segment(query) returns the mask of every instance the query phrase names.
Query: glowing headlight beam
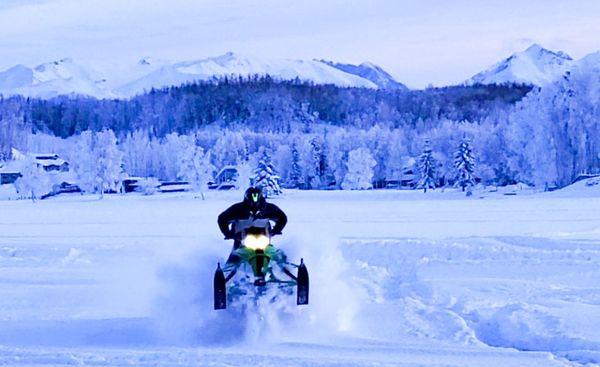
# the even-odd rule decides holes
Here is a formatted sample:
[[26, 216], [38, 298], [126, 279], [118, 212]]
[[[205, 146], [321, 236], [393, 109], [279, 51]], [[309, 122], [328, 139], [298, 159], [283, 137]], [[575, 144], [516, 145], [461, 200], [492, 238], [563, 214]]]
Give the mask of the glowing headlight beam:
[[269, 237], [266, 236], [261, 234], [262, 235], [255, 235], [249, 234], [245, 236], [244, 241], [244, 246], [254, 250], [260, 249], [264, 250], [269, 244]]

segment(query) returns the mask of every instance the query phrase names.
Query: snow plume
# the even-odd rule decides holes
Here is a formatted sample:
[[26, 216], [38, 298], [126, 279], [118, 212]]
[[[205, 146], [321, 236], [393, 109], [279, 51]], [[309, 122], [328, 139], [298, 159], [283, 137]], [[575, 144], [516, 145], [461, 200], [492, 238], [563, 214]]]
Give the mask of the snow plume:
[[347, 282], [347, 268], [341, 251], [339, 238], [328, 234], [328, 228], [319, 228], [313, 224], [311, 229], [288, 241], [283, 239], [282, 247], [293, 261], [303, 258], [309, 272], [310, 282], [310, 305], [301, 307], [302, 315], [296, 321], [289, 333], [291, 338], [294, 334], [300, 338], [321, 338], [326, 339], [334, 333], [344, 333], [353, 331], [355, 318], [359, 308], [358, 298]]
[[192, 252], [177, 262], [168, 264], [158, 270], [161, 286], [155, 302], [153, 315], [157, 337], [165, 343], [179, 345], [228, 344], [239, 342], [243, 340], [244, 332], [244, 325], [240, 321], [240, 315], [228, 310], [223, 312], [217, 312], [213, 310], [213, 293], [212, 284], [217, 262], [225, 255], [215, 251], [203, 251]]
[[335, 333], [352, 331], [357, 303], [352, 291], [345, 282], [343, 261], [341, 253], [336, 245], [337, 239], [320, 236], [315, 242], [315, 230], [296, 238], [274, 237], [274, 244], [286, 252], [290, 261], [297, 263], [303, 258], [308, 268], [310, 279], [310, 305], [297, 307], [295, 288], [293, 294], [284, 294], [273, 287], [268, 288], [266, 293], [256, 301], [253, 296], [229, 302], [227, 310], [213, 311], [213, 278], [217, 262], [223, 263], [229, 250], [221, 247], [196, 249], [181, 258], [179, 262], [160, 267], [159, 276], [161, 284], [155, 304], [153, 317], [158, 340], [177, 345], [205, 345], [262, 344], [281, 341], [326, 339]]

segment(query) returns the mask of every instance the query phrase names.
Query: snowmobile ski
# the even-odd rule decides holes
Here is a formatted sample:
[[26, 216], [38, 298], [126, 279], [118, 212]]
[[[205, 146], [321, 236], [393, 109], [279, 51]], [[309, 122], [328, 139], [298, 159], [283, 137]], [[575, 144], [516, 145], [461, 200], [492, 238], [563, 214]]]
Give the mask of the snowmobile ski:
[[226, 290], [226, 282], [225, 277], [223, 271], [220, 266], [219, 262], [214, 276], [214, 309], [217, 310], [226, 309], [226, 297], [227, 299]]
[[309, 278], [307, 269], [302, 258], [300, 264], [298, 268], [297, 283], [297, 305], [307, 305], [309, 301]]

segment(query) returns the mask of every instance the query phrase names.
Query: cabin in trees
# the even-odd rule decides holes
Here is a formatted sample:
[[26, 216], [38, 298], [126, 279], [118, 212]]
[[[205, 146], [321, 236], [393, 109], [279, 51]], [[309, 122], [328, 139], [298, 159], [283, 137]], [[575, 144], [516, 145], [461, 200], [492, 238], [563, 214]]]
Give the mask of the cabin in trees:
[[65, 160], [59, 157], [59, 155], [54, 153], [25, 153], [21, 152], [16, 149], [12, 149], [12, 156], [15, 161], [21, 161], [32, 160], [36, 163], [38, 167], [43, 168], [47, 172], [69, 172], [69, 163]]
[[238, 169], [234, 166], [225, 166], [215, 177], [214, 182], [209, 182], [209, 189], [228, 190], [236, 187], [239, 174]]
[[61, 158], [56, 154], [39, 154], [34, 156], [35, 157], [35, 161], [38, 167], [42, 167], [46, 172], [54, 172], [52, 171], [61, 172], [69, 172], [69, 163], [65, 160]]

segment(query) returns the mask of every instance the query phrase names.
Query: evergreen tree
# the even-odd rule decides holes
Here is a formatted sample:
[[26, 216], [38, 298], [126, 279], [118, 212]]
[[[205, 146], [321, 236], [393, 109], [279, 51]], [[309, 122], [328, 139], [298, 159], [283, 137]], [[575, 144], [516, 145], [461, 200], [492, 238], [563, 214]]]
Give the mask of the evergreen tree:
[[368, 149], [364, 148], [359, 148], [351, 151], [349, 154], [349, 158], [347, 163], [348, 171], [341, 186], [345, 190], [358, 190], [369, 189], [373, 187], [372, 182], [374, 171], [373, 170], [377, 163]]
[[437, 174], [436, 170], [437, 162], [433, 156], [433, 155], [429, 140], [426, 140], [423, 152], [419, 159], [419, 166], [420, 178], [417, 184], [417, 188], [423, 188], [424, 192], [426, 192], [428, 188], [436, 188]]
[[280, 178], [277, 174], [271, 162], [271, 158], [267, 151], [263, 149], [262, 154], [259, 160], [257, 167], [254, 172], [253, 186], [262, 188], [266, 197], [269, 197], [281, 194], [281, 190], [279, 182]]
[[464, 192], [466, 188], [470, 188], [475, 183], [473, 175], [474, 171], [475, 161], [472, 153], [472, 149], [469, 141], [464, 137], [454, 154], [454, 165], [456, 172], [455, 185], [461, 187], [463, 192]]
[[289, 186], [292, 188], [298, 188], [301, 182], [302, 172], [300, 165], [300, 156], [295, 144], [292, 148], [292, 163], [290, 171], [290, 177]]
[[322, 151], [321, 145], [315, 136], [310, 143], [311, 147], [312, 159], [311, 180], [310, 184], [312, 188], [320, 188], [323, 184], [323, 178], [325, 170], [325, 162], [324, 155]]

